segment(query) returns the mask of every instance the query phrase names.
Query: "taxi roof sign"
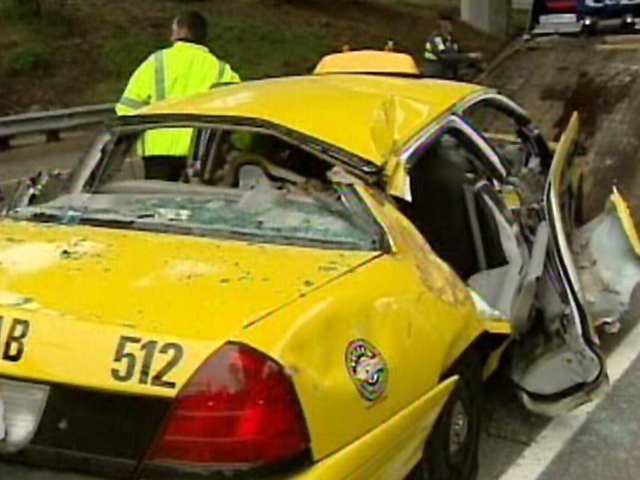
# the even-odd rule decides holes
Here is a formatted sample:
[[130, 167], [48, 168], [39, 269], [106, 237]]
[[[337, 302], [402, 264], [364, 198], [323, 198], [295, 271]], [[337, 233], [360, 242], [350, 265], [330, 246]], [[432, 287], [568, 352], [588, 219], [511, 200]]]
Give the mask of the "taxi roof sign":
[[347, 51], [340, 53], [329, 55], [323, 58], [315, 69], [314, 74], [318, 75], [333, 74], [376, 73], [381, 74], [418, 76], [420, 72], [413, 58], [406, 54], [389, 51], [367, 50], [360, 51]]

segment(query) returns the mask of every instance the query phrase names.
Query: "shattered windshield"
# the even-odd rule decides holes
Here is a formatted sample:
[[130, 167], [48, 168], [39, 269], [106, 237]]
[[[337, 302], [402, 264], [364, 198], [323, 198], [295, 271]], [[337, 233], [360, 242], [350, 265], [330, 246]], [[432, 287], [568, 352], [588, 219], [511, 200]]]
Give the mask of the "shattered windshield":
[[144, 149], [149, 147], [149, 139], [157, 141], [165, 131], [182, 136], [190, 130], [178, 128], [139, 132], [107, 140], [100, 149], [93, 149], [73, 173], [61, 195], [49, 198], [46, 184], [38, 195], [14, 209], [9, 216], [21, 220], [125, 229], [301, 246], [369, 251], [381, 249], [383, 233], [354, 189], [348, 185], [335, 185], [329, 179], [331, 166], [289, 142], [253, 134], [229, 134], [215, 130], [195, 129], [189, 135], [189, 152], [185, 157], [171, 156], [160, 158], [145, 154]]

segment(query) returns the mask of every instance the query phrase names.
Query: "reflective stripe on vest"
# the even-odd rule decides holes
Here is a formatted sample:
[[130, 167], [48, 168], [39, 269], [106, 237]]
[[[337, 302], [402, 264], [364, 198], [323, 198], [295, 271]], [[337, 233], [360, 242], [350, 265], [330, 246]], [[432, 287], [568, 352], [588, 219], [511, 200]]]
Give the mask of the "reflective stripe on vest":
[[164, 51], [158, 51], [155, 56], [155, 71], [156, 93], [156, 101], [162, 101], [167, 98], [166, 85], [166, 79]]
[[433, 53], [433, 46], [431, 41], [430, 41], [425, 44], [425, 50], [424, 55], [425, 59], [430, 60], [437, 61], [438, 57]]

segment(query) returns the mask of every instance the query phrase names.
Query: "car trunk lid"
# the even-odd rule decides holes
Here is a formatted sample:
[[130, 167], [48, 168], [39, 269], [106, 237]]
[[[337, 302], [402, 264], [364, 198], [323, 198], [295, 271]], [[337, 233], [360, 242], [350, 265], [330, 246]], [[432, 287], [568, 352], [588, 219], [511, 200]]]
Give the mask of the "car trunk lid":
[[[220, 346], [236, 337], [243, 328], [260, 328], [253, 325], [275, 311], [376, 257], [379, 253], [323, 250], [247, 243], [80, 226], [73, 227], [6, 221], [0, 223], [0, 400], [11, 441], [0, 442], [0, 454], [11, 453], [7, 460], [117, 478], [132, 478], [144, 458], [177, 393], [199, 366]], [[28, 397], [38, 394], [27, 422], [22, 407]]]
[[[87, 227], [67, 227], [6, 221], [0, 224], [0, 314], [2, 318], [0, 375], [155, 396], [171, 396], [207, 356], [223, 342], [233, 339], [236, 333], [276, 310], [375, 257], [378, 253], [309, 249]], [[141, 364], [152, 348], [156, 350], [154, 364], [159, 368], [181, 358], [165, 379], [171, 386], [153, 386], [153, 374], [141, 372]], [[134, 351], [138, 362], [130, 375], [126, 358]], [[23, 348], [18, 360], [14, 357], [18, 348]]]

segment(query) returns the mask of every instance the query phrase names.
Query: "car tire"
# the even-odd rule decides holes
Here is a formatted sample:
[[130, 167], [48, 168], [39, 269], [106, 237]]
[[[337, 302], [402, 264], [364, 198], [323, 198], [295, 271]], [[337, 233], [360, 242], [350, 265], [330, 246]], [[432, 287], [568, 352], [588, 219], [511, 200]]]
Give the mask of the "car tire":
[[599, 32], [598, 22], [597, 20], [592, 18], [590, 23], [584, 25], [584, 32], [586, 36], [591, 37], [597, 36]]
[[453, 375], [459, 375], [460, 378], [451, 394], [436, 423], [427, 442], [422, 460], [407, 480], [475, 480], [478, 475], [478, 457], [481, 423], [482, 399], [482, 363], [476, 354], [466, 358], [462, 366], [455, 370]]

